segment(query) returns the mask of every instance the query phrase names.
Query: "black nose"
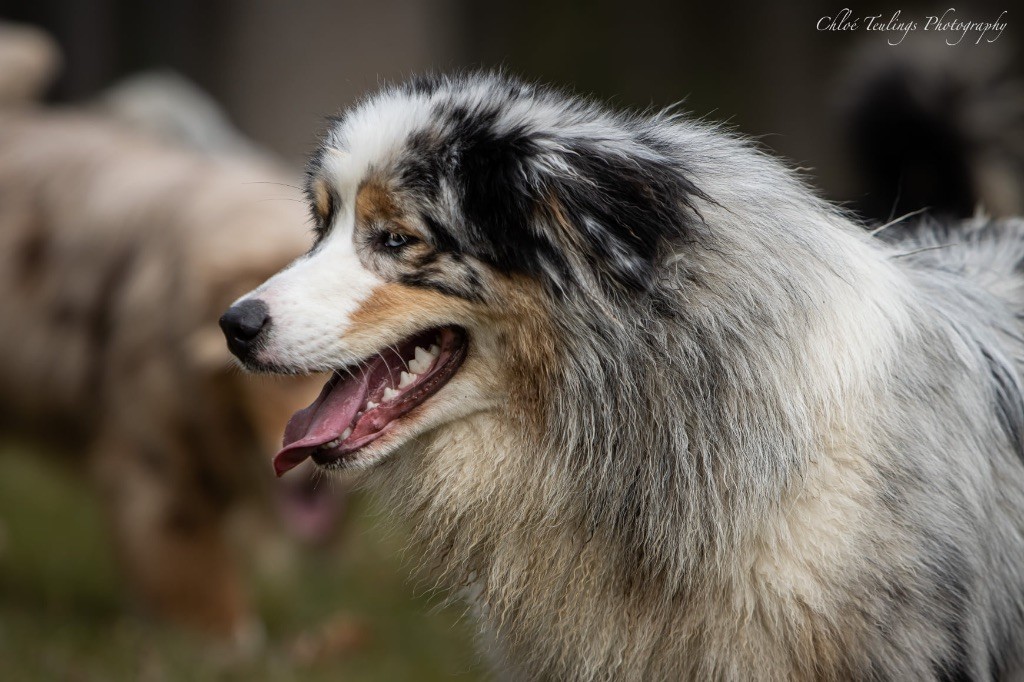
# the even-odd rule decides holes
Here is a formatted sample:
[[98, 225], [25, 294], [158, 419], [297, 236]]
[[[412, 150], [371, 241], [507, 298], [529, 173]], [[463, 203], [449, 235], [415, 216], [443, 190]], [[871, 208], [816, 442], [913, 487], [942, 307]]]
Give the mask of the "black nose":
[[245, 359], [252, 351], [264, 330], [269, 327], [270, 319], [268, 307], [261, 299], [250, 299], [237, 304], [228, 309], [219, 321], [220, 326], [224, 333], [230, 350], [241, 359]]

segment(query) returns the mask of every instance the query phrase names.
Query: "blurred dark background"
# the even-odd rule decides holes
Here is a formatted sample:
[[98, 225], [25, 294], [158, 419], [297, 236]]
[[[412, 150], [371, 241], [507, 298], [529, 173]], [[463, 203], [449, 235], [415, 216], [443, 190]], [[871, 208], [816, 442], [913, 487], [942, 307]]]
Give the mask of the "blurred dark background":
[[[523, 76], [559, 84], [624, 105], [661, 107], [682, 101], [693, 114], [730, 123], [800, 165], [813, 168], [812, 176], [830, 197], [849, 198], [850, 191], [837, 134], [835, 109], [842, 72], [856, 47], [864, 43], [885, 44], [884, 34], [815, 31], [819, 17], [836, 14], [847, 5], [800, 0], [784, 3], [746, 2], [682, 2], [670, 0], [529, 0], [482, 2], [471, 0], [378, 0], [370, 3], [321, 0], [180, 0], [176, 2], [137, 2], [130, 0], [0, 0], [0, 17], [41, 25], [56, 36], [66, 55], [66, 66], [50, 95], [57, 102], [91, 96], [120, 77], [143, 69], [172, 68], [198, 83], [222, 103], [241, 130], [296, 164], [303, 159], [324, 116], [342, 108], [385, 79], [397, 79], [421, 70], [503, 66]], [[1008, 12], [1008, 28], [995, 44], [964, 42], [950, 49], [967, 59], [974, 52], [997, 52], [1020, 72], [1013, 11]], [[945, 11], [950, 3], [898, 2], [854, 7], [860, 16], [901, 12], [905, 20]], [[1010, 6], [999, 1], [956, 4], [960, 19], [992, 20]]]

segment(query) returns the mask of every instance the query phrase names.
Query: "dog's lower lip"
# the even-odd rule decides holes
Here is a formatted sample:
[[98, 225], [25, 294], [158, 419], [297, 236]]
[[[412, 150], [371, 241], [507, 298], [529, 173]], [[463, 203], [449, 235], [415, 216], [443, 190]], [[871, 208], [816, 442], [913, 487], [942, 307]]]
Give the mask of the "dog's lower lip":
[[444, 327], [417, 334], [396, 345], [389, 345], [363, 363], [335, 373], [314, 403], [294, 415], [286, 428], [284, 447], [274, 459], [275, 470], [279, 476], [308, 458], [321, 465], [343, 461], [359, 450], [392, 430], [396, 422], [425, 401], [451, 379], [459, 368], [467, 353], [467, 334], [459, 327]]

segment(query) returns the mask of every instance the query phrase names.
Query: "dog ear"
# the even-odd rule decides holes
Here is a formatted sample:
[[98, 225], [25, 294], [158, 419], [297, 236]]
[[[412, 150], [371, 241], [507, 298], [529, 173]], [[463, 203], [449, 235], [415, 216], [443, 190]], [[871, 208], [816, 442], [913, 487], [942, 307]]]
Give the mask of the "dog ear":
[[558, 167], [565, 169], [544, 176], [543, 206], [569, 246], [582, 247], [601, 280], [625, 289], [647, 291], [653, 283], [656, 263], [667, 244], [691, 239], [699, 214], [694, 206], [694, 198], [708, 198], [681, 172], [680, 165], [639, 144], [623, 149], [604, 149], [590, 143], [579, 143], [568, 149]]
[[533, 178], [532, 165], [538, 151], [535, 143], [526, 132], [513, 130], [497, 134], [479, 120], [467, 119], [460, 136], [461, 145], [456, 157], [456, 175], [462, 184], [463, 206], [467, 229], [474, 233], [469, 241], [474, 244], [485, 245], [488, 253], [481, 254], [494, 265], [505, 271], [522, 271], [537, 275], [542, 271], [541, 254], [552, 251], [554, 245], [542, 234], [532, 229], [537, 197], [537, 188]]
[[456, 175], [462, 184], [467, 229], [475, 231], [473, 243], [486, 245], [487, 253], [479, 254], [505, 271], [517, 270], [569, 281], [572, 277], [566, 253], [581, 253], [586, 266], [594, 269], [598, 280], [615, 288], [646, 291], [652, 285], [657, 258], [667, 243], [689, 238], [699, 217], [694, 205], [694, 198], [708, 199], [681, 171], [681, 164], [636, 139], [606, 146], [576, 138], [543, 144], [531, 132], [514, 128], [497, 133], [484, 120], [467, 118], [459, 132], [460, 145], [456, 160]]

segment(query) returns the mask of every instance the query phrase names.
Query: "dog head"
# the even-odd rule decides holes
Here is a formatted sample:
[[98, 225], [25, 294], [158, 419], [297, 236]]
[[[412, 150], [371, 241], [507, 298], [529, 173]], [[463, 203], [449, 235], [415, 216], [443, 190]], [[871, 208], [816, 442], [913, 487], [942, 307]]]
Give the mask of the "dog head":
[[[534, 378], [558, 364], [554, 311], [565, 298], [579, 295], [621, 299], [644, 294], [652, 285], [656, 263], [672, 242], [687, 239], [695, 215], [692, 200], [702, 194], [683, 175], [663, 118], [620, 115], [553, 91], [490, 74], [451, 78], [427, 78], [381, 92], [334, 121], [309, 165], [307, 191], [315, 227], [315, 243], [308, 253], [234, 304], [221, 320], [230, 348], [250, 370], [294, 373], [333, 372], [317, 401], [291, 419], [276, 465], [280, 474], [308, 458], [332, 468], [366, 468], [426, 431], [483, 410], [515, 410]], [[573, 342], [562, 333], [563, 347]]]

